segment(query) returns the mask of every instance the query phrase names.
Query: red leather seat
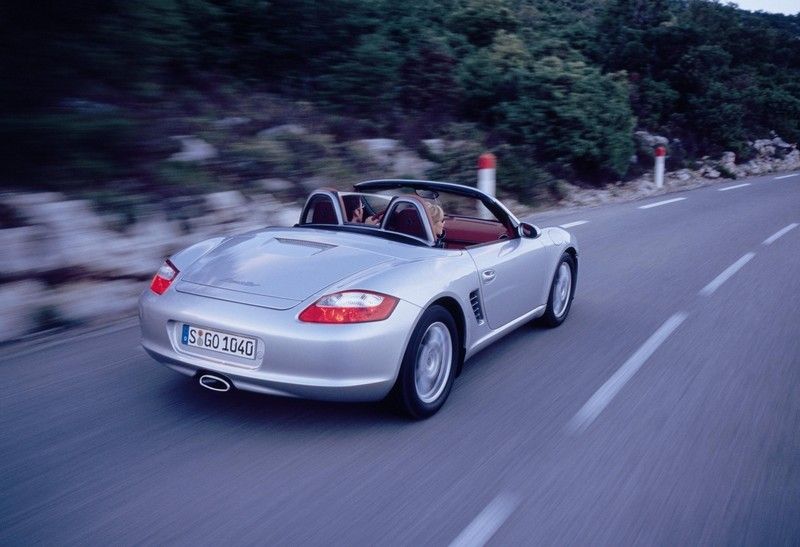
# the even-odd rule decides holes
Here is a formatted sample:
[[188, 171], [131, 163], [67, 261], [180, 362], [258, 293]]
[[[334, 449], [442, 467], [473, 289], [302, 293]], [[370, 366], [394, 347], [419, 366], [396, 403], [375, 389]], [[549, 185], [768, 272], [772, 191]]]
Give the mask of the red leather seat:
[[311, 223], [318, 224], [338, 224], [336, 214], [332, 203], [326, 199], [320, 199], [313, 205], [314, 209], [312, 214]]
[[416, 208], [410, 205], [402, 204], [393, 209], [386, 221], [385, 228], [390, 231], [402, 233], [422, 239], [427, 239], [427, 235], [421, 218]]

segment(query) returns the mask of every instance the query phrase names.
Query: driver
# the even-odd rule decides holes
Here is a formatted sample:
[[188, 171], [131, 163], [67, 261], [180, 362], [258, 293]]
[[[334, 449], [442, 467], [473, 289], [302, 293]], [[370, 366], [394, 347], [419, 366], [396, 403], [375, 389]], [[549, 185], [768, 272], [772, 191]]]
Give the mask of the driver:
[[373, 216], [371, 216], [364, 218], [364, 204], [362, 198], [357, 195], [347, 195], [342, 197], [345, 206], [345, 210], [350, 212], [348, 216], [348, 222], [353, 223], [361, 223], [373, 225], [377, 225], [380, 222]]

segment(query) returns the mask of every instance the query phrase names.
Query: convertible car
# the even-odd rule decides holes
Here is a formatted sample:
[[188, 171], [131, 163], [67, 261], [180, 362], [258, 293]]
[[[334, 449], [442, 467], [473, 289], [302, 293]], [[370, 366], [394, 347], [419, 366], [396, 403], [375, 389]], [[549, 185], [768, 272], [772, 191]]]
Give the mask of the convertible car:
[[357, 183], [352, 193], [320, 188], [310, 195], [295, 227], [270, 227], [237, 236], [212, 238], [189, 247], [166, 259], [141, 297], [139, 311], [143, 348], [155, 359], [218, 392], [234, 388], [282, 396], [349, 401], [379, 400], [388, 397], [414, 419], [433, 415], [444, 403], [465, 360], [499, 338], [533, 319], [551, 328], [562, 323], [570, 311], [577, 279], [578, 247], [574, 236], [558, 227], [541, 229], [519, 220], [496, 199], [476, 189], [452, 183], [406, 180], [376, 180]]

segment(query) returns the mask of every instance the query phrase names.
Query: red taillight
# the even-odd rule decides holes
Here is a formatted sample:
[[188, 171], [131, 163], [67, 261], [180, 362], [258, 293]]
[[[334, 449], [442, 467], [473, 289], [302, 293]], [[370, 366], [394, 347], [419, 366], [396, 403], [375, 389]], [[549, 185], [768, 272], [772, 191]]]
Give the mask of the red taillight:
[[324, 296], [303, 311], [299, 316], [301, 322], [342, 324], [380, 321], [389, 317], [395, 308], [399, 300], [389, 295], [368, 291], [345, 291]]
[[179, 270], [168, 260], [166, 260], [159, 269], [152, 280], [150, 288], [154, 293], [161, 295], [166, 291], [179, 272]]

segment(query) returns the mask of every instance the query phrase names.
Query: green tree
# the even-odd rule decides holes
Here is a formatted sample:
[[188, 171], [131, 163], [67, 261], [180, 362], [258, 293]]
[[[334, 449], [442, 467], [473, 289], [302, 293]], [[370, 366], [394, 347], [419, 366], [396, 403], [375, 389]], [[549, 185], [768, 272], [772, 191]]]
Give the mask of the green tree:
[[507, 0], [466, 0], [459, 3], [447, 21], [447, 26], [453, 31], [465, 35], [470, 42], [476, 46], [481, 47], [489, 45], [494, 39], [496, 33], [500, 31], [515, 32], [519, 24], [516, 14]]
[[633, 150], [632, 133], [635, 122], [628, 99], [628, 88], [625, 73], [604, 75], [596, 68], [581, 62], [566, 62], [556, 57], [549, 57], [535, 62], [533, 75], [526, 81], [524, 91], [518, 100], [501, 105], [504, 116], [501, 124], [513, 140], [534, 145], [541, 160], [555, 164], [560, 171], [594, 180], [621, 176], [626, 173]]

